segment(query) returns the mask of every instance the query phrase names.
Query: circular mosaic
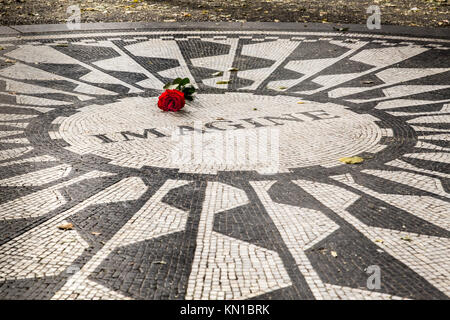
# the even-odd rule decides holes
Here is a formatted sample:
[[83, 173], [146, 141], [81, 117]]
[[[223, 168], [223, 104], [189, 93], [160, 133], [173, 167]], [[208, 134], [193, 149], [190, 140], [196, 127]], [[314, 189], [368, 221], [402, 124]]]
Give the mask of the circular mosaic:
[[[194, 162], [196, 148], [193, 142], [193, 135], [201, 133], [199, 151], [205, 153], [211, 143], [220, 151], [211, 153], [211, 157], [217, 160], [211, 165], [211, 160], [205, 155], [196, 171], [200, 171], [204, 168], [209, 172], [214, 169], [243, 170], [259, 170], [262, 163], [255, 161], [255, 163], [240, 161], [236, 144], [249, 139], [249, 145], [243, 145], [242, 156], [249, 156], [251, 144], [257, 145], [266, 152], [265, 158], [258, 160], [267, 160], [269, 166], [272, 157], [278, 161], [281, 169], [319, 165], [333, 166], [338, 164], [337, 159], [343, 155], [353, 155], [376, 150], [383, 134], [382, 130], [375, 123], [373, 116], [355, 113], [340, 105], [307, 101], [301, 101], [296, 97], [255, 95], [247, 93], [228, 93], [224, 94], [200, 94], [179, 113], [165, 113], [155, 107], [157, 98], [145, 98], [141, 97], [125, 98], [111, 104], [91, 105], [78, 109], [76, 113], [61, 121], [57, 135], [71, 146], [66, 148], [78, 154], [94, 154], [111, 160], [114, 164], [139, 168], [149, 166], [178, 168], [189, 171]], [[184, 148], [191, 148], [189, 161], [179, 162], [172, 155], [180, 144], [178, 137], [190, 140]], [[235, 144], [226, 149], [227, 139]], [[227, 162], [227, 156], [233, 158]], [[230, 151], [234, 154], [224, 154]]]
[[[449, 293], [450, 204], [449, 161], [450, 73], [449, 40], [368, 34], [321, 32], [198, 31], [146, 31], [52, 34], [0, 38], [0, 118], [0, 299], [432, 299], [448, 299]], [[163, 112], [155, 106], [164, 84], [178, 77], [189, 77], [198, 89], [195, 99], [178, 113]], [[340, 157], [361, 156], [365, 161], [358, 165], [342, 164]], [[375, 280], [381, 271], [381, 283]]]

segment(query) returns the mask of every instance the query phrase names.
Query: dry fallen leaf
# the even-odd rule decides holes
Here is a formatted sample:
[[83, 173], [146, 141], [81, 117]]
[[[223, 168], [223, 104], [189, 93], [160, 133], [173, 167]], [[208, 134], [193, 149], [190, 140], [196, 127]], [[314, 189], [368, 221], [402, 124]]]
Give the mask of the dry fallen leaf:
[[217, 117], [219, 118], [216, 118], [216, 120], [223, 120], [225, 119], [221, 117]]
[[413, 240], [408, 236], [403, 236], [405, 237], [402, 237], [399, 239], [410, 242]]
[[304, 104], [306, 103], [302, 101], [298, 101], [300, 102], [297, 102], [297, 104]]
[[216, 84], [228, 84], [232, 81], [228, 80], [225, 80], [221, 81], [217, 81]]
[[356, 156], [352, 157], [344, 157], [339, 159], [339, 161], [344, 163], [347, 164], [358, 164], [363, 162], [364, 160], [363, 158]]
[[284, 86], [280, 86], [279, 88], [280, 90], [284, 90], [288, 88]]
[[239, 69], [237, 68], [229, 68], [228, 71], [233, 72], [239, 71]]
[[220, 72], [213, 73], [212, 76], [217, 77], [218, 76], [222, 76], [223, 74], [223, 72], [219, 71]]
[[60, 225], [59, 224], [58, 229], [63, 230], [72, 230], [73, 228], [73, 224], [71, 223], [65, 223], [67, 224]]
[[5, 62], [8, 63], [16, 63], [16, 60], [10, 59], [6, 59]]
[[68, 44], [64, 43], [59, 43], [55, 46], [60, 47], [68, 47]]
[[376, 239], [375, 242], [382, 243], [384, 243], [384, 240], [380, 239]]
[[99, 232], [91, 232], [91, 234], [97, 236], [102, 234]]
[[337, 252], [333, 251], [330, 252], [332, 256], [336, 258], [338, 256]]

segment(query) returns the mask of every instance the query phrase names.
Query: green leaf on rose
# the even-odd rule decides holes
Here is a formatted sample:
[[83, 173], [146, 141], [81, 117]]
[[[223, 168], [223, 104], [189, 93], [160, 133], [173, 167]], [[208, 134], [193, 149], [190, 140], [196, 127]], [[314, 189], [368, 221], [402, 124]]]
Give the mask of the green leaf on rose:
[[167, 83], [164, 87], [164, 89], [173, 90], [177, 90], [183, 92], [186, 100], [192, 101], [193, 99], [193, 95], [196, 91], [196, 88], [190, 83], [190, 79], [188, 78], [176, 78], [171, 82]]
[[173, 80], [172, 84], [181, 84], [183, 80], [182, 78], [175, 78], [177, 79]]
[[182, 91], [186, 94], [193, 94], [196, 90], [194, 86], [190, 85], [186, 86], [185, 86]]
[[179, 86], [184, 86], [190, 83], [190, 82], [189, 78], [184, 78], [184, 80], [183, 78], [179, 84], [181, 85]]

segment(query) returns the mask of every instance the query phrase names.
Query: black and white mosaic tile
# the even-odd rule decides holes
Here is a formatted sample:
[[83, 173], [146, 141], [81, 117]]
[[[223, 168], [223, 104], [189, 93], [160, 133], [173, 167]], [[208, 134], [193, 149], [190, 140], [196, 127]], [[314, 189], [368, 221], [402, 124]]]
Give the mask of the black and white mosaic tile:
[[[126, 31], [122, 32], [36, 35], [0, 39], [0, 114], [0, 299], [447, 299], [450, 295], [450, 40], [357, 34], [237, 31]], [[260, 163], [178, 163], [171, 160], [176, 144], [173, 127], [189, 135], [197, 130], [196, 123], [202, 123], [200, 130], [221, 132], [228, 129], [275, 128], [279, 134], [278, 171], [268, 173]], [[161, 112], [155, 105], [164, 83], [178, 77], [190, 77], [199, 90], [195, 100], [177, 114]], [[368, 288], [368, 267], [378, 266], [381, 275], [380, 288]], [[363, 156], [367, 161], [357, 166], [341, 164], [337, 159], [347, 156]], [[61, 231], [59, 225], [72, 222], [74, 230]]]

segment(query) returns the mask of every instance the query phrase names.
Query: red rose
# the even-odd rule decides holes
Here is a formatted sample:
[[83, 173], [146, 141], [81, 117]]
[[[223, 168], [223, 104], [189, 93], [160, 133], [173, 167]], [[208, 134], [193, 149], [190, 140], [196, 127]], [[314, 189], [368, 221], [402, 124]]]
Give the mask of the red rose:
[[158, 106], [161, 110], [165, 111], [169, 111], [176, 112], [183, 108], [185, 105], [185, 97], [183, 92], [176, 90], [170, 90], [168, 89], [159, 97]]

